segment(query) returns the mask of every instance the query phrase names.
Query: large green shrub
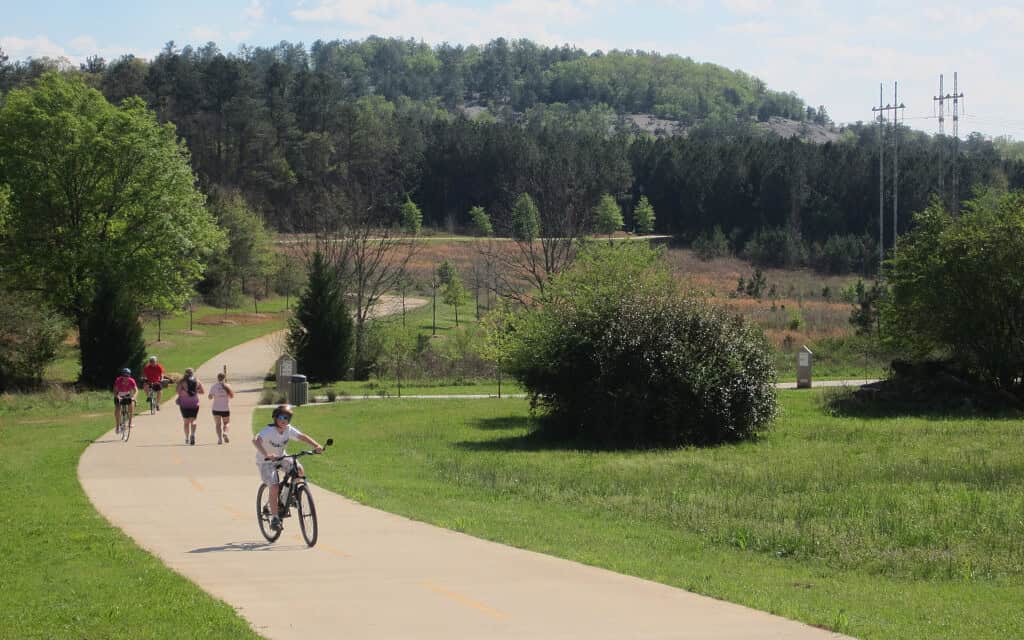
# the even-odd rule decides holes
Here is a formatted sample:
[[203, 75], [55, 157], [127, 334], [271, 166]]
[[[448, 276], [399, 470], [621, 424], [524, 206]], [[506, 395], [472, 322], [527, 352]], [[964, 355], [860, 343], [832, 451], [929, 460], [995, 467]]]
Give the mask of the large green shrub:
[[901, 238], [896, 255], [885, 264], [890, 296], [882, 305], [881, 328], [888, 338], [920, 359], [936, 355], [950, 355], [980, 380], [1005, 389], [1019, 385], [1024, 370], [1024, 192], [1006, 193], [988, 192], [965, 204], [959, 216], [951, 215], [937, 200], [914, 217], [915, 229]]
[[588, 247], [571, 269], [556, 277], [538, 308], [520, 313], [511, 323], [503, 357], [506, 369], [525, 387], [545, 413], [540, 428], [555, 435], [603, 446], [667, 446], [683, 444], [710, 444], [747, 439], [767, 427], [775, 415], [774, 366], [762, 332], [739, 317], [682, 294], [658, 252], [639, 245]]
[[288, 348], [296, 359], [299, 370], [313, 381], [331, 381], [343, 379], [349, 366], [353, 337], [353, 324], [336, 274], [322, 254], [317, 251], [310, 262], [308, 284], [297, 302], [294, 317], [289, 321]]

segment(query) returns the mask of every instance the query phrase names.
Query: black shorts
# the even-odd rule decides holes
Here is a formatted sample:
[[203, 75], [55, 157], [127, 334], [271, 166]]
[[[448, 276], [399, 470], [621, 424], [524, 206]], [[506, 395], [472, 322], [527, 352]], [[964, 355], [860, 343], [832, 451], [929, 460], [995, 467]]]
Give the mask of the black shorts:
[[155, 392], [160, 391], [162, 387], [160, 382], [147, 382], [148, 386], [151, 390]]
[[223, 411], [213, 410], [212, 413], [214, 416], [225, 417], [229, 417], [230, 415], [230, 411]]
[[180, 407], [180, 411], [183, 418], [196, 418], [198, 414], [199, 409], [198, 407], [192, 408]]
[[121, 398], [115, 397], [114, 402], [115, 406], [120, 405], [130, 405], [135, 401], [131, 398]]

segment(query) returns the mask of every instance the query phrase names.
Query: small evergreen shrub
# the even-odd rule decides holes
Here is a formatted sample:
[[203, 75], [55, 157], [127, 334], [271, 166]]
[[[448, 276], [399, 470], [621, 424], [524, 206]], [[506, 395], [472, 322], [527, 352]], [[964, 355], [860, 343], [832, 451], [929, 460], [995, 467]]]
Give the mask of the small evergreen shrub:
[[713, 259], [730, 255], [730, 245], [728, 239], [720, 227], [716, 225], [710, 232], [706, 231], [699, 234], [692, 244], [692, 248], [698, 257], [705, 262]]
[[33, 387], [40, 384], [45, 367], [56, 357], [59, 346], [67, 331], [67, 323], [42, 301], [28, 295], [8, 292], [8, 300], [16, 311], [0, 314], [0, 390], [17, 387]]
[[801, 266], [807, 263], [808, 257], [808, 251], [799, 234], [781, 227], [763, 228], [744, 246], [743, 256], [750, 261], [763, 267], [782, 268]]

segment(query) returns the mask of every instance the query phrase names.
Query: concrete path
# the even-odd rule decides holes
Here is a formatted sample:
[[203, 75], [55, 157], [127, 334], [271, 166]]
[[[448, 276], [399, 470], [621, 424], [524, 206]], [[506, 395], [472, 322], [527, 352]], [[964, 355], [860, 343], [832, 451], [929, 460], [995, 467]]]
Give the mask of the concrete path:
[[[78, 465], [80, 482], [99, 512], [172, 568], [236, 608], [258, 632], [268, 638], [441, 639], [585, 639], [590, 640], [738, 638], [823, 639], [841, 636], [771, 615], [635, 578], [477, 539], [359, 505], [319, 488], [314, 488], [320, 524], [320, 540], [315, 548], [306, 548], [292, 520], [276, 544], [266, 544], [256, 528], [255, 497], [258, 482], [249, 424], [264, 374], [274, 359], [270, 339], [259, 339], [222, 353], [198, 369], [199, 378], [208, 386], [225, 363], [238, 394], [232, 405], [232, 443], [217, 446], [207, 400], [201, 408], [196, 446], [186, 446], [176, 405], [168, 401], [157, 415], [139, 415], [130, 443], [124, 444], [111, 432], [87, 448]], [[344, 450], [332, 449], [327, 455], [344, 456]], [[301, 429], [302, 408], [294, 420]]]

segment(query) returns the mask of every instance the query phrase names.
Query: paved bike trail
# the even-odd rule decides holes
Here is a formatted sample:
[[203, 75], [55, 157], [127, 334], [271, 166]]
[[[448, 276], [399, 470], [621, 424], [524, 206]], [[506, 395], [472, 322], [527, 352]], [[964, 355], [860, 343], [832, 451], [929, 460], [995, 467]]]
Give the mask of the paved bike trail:
[[[198, 376], [208, 387], [225, 364], [237, 393], [232, 405], [232, 443], [217, 446], [208, 401], [202, 402], [196, 446], [186, 446], [173, 393], [166, 393], [162, 412], [137, 416], [131, 440], [123, 444], [111, 431], [87, 448], [78, 466], [79, 481], [99, 512], [163, 562], [236, 609], [266, 638], [445, 639], [730, 639], [751, 638], [809, 640], [844, 637], [786, 619], [637, 578], [473, 538], [360, 505], [314, 486], [321, 536], [316, 548], [306, 548], [292, 519], [277, 543], [267, 544], [257, 529], [254, 498], [258, 482], [250, 424], [264, 375], [275, 357], [270, 336], [232, 348], [198, 368]], [[333, 449], [328, 454], [344, 456], [344, 450]], [[301, 409], [295, 423], [301, 427]]]

